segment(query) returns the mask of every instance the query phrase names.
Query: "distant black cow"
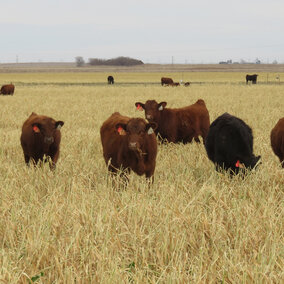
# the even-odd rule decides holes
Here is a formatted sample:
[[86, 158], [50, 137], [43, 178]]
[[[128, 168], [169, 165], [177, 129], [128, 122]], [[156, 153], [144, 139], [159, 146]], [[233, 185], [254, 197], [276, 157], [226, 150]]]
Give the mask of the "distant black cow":
[[261, 156], [256, 157], [253, 153], [253, 137], [251, 128], [242, 120], [225, 112], [224, 114], [220, 116], [210, 125], [209, 132], [206, 139], [205, 146], [209, 158], [216, 166], [216, 170], [219, 171], [223, 169], [230, 170], [230, 174], [237, 174], [241, 168], [251, 169], [255, 167]]
[[254, 75], [246, 75], [246, 82], [248, 85], [248, 81], [252, 81], [252, 84], [256, 84], [257, 80], [257, 76], [259, 75], [256, 74], [252, 74]]
[[109, 75], [111, 76], [108, 76], [107, 81], [108, 79], [108, 84], [114, 84], [114, 80], [113, 76]]

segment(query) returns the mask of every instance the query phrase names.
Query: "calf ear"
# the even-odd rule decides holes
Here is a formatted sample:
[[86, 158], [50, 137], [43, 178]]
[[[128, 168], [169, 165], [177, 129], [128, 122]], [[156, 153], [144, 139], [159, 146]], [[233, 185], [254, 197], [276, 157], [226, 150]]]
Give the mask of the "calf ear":
[[117, 131], [119, 134], [120, 135], [126, 135], [126, 124], [121, 123], [117, 123], [119, 124], [115, 124], [117, 125], [115, 126]]
[[155, 122], [151, 122], [151, 123], [146, 124], [146, 130], [148, 134], [149, 135], [153, 134], [157, 127], [157, 124]]
[[158, 110], [161, 111], [166, 107], [167, 103], [168, 102], [160, 102], [158, 105]]
[[57, 121], [55, 124], [55, 128], [58, 130], [62, 129], [61, 128], [64, 124], [64, 122], [62, 121]]
[[32, 123], [32, 128], [34, 133], [40, 133], [40, 124], [38, 123], [34, 123], [33, 125]]
[[145, 104], [144, 104], [140, 102], [136, 102], [135, 105], [137, 110], [141, 110], [141, 112], [144, 108], [145, 110]]

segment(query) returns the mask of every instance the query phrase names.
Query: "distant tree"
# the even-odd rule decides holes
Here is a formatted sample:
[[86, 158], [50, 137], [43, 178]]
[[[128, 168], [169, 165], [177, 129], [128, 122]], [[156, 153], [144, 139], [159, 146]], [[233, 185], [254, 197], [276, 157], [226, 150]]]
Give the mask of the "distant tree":
[[273, 64], [277, 64], [279, 63], [275, 60], [271, 63]]
[[89, 64], [92, 65], [97, 65], [116, 66], [132, 66], [144, 64], [141, 60], [139, 60], [127, 57], [116, 57], [118, 58], [110, 59], [109, 59], [89, 58]]
[[74, 59], [76, 60], [76, 66], [78, 67], [82, 67], [85, 63], [85, 62], [83, 58], [84, 57], [78, 56]]
[[255, 63], [257, 64], [261, 64], [261, 61], [257, 58], [256, 57]]

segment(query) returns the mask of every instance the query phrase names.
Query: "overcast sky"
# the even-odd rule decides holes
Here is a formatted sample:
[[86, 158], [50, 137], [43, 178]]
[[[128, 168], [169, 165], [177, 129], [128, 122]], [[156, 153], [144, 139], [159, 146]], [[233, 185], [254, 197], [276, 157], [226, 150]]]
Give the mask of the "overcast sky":
[[119, 56], [127, 56], [139, 59], [146, 63], [182, 63], [213, 63], [230, 59], [237, 62], [241, 59], [254, 62], [257, 57], [264, 63], [276, 60], [280, 63], [284, 63], [284, 0], [241, 0], [237, 1], [223, 0], [139, 0], [104, 0], [100, 1], [92, 0], [0, 0], [1, 5], [0, 28], [1, 39], [0, 48], [0, 63], [16, 62], [17, 57], [19, 62], [43, 62], [56, 61], [73, 62], [76, 56], [82, 56], [87, 63], [89, 58], [113, 58]]

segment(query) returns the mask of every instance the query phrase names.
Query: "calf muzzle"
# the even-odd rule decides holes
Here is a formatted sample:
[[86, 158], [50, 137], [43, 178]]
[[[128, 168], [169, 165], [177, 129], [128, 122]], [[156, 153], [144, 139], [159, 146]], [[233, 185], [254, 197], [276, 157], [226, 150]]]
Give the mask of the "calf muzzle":
[[46, 137], [44, 138], [44, 142], [47, 144], [52, 144], [54, 142], [54, 138], [52, 136], [50, 137]]
[[137, 150], [138, 146], [137, 148], [138, 145], [137, 142], [129, 142], [129, 148], [132, 150]]

